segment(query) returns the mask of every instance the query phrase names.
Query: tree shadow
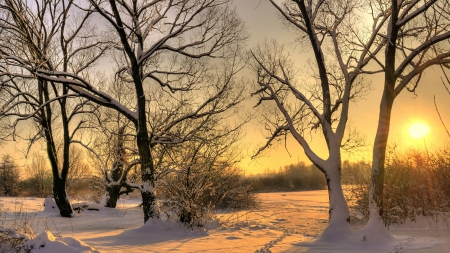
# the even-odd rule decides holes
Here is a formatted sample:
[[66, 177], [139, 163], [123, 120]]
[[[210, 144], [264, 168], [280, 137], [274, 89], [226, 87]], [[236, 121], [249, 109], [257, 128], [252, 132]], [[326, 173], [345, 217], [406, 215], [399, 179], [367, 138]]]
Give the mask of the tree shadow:
[[150, 220], [147, 223], [140, 227], [125, 230], [119, 234], [99, 237], [88, 239], [84, 239], [85, 242], [95, 247], [95, 245], [100, 245], [103, 247], [137, 247], [152, 244], [175, 240], [185, 243], [193, 239], [208, 236], [206, 231], [199, 229], [191, 229], [178, 222], [155, 221]]

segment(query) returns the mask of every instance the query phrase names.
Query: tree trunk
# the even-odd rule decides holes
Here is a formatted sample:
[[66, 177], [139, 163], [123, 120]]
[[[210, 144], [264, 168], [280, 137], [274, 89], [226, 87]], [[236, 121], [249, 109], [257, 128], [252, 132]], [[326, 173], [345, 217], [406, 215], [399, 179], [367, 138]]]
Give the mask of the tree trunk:
[[115, 208], [117, 204], [117, 202], [120, 196], [120, 191], [122, 187], [121, 185], [114, 185], [110, 186], [106, 186], [106, 201], [105, 206], [111, 208]]
[[345, 199], [341, 183], [341, 170], [340, 165], [334, 165], [334, 167], [324, 169], [326, 171], [325, 175], [327, 182], [328, 191], [329, 199], [329, 224], [321, 236], [321, 240], [329, 241], [333, 241], [340, 240], [348, 236], [352, 233], [351, 228], [349, 223], [350, 219], [349, 210], [347, 203]]
[[[159, 218], [159, 210], [157, 206], [155, 193], [154, 192], [154, 168], [153, 161], [150, 148], [150, 141], [148, 135], [146, 118], [145, 111], [139, 109], [139, 120], [136, 127], [138, 131], [137, 132], [137, 144], [141, 162], [141, 179], [142, 183], [140, 188], [143, 204], [144, 219], [144, 223], [153, 218]], [[142, 108], [145, 109], [145, 98], [143, 95], [139, 100], [138, 104], [140, 109]]]
[[393, 7], [387, 33], [390, 35], [386, 44], [384, 76], [385, 76], [384, 87], [380, 105], [380, 110], [376, 135], [373, 148], [372, 170], [371, 183], [369, 190], [369, 224], [374, 223], [379, 224], [383, 215], [383, 206], [385, 163], [386, 149], [388, 140], [390, 125], [391, 113], [395, 96], [395, 84], [397, 78], [395, 74], [396, 50], [397, 40], [399, 28], [395, 25], [398, 19], [398, 7], [394, 4], [391, 6]]
[[395, 79], [393, 77], [392, 68], [386, 68], [386, 76], [384, 89], [380, 105], [380, 111], [377, 130], [373, 148], [372, 173], [369, 191], [369, 219], [367, 225], [361, 230], [362, 240], [374, 242], [393, 241], [393, 238], [385, 226], [382, 219], [383, 215], [384, 182], [386, 149], [388, 140], [390, 125], [391, 113], [395, 97], [394, 90]]
[[105, 202], [105, 206], [111, 208], [115, 208], [120, 197], [121, 193], [121, 188], [125, 185], [126, 188], [127, 173], [124, 168], [127, 163], [126, 153], [124, 145], [124, 138], [125, 126], [121, 126], [123, 127], [118, 128], [117, 135], [116, 151], [115, 156], [115, 160], [112, 166], [112, 170], [109, 176], [106, 172], [105, 177], [107, 183], [105, 191], [106, 191], [105, 195], [106, 197]]
[[53, 194], [55, 201], [55, 202], [58, 207], [60, 211], [60, 215], [63, 217], [70, 217], [73, 212], [72, 208], [69, 202], [65, 189], [65, 181], [61, 179], [58, 177], [54, 177], [53, 186]]
[[384, 180], [385, 170], [385, 164], [386, 150], [390, 126], [390, 121], [394, 98], [392, 94], [385, 88], [380, 106], [380, 111], [377, 131], [374, 143], [373, 151], [372, 172], [372, 178], [369, 190], [369, 207], [370, 215], [369, 219], [380, 219], [383, 215]]
[[141, 194], [143, 202], [144, 217], [144, 221], [145, 223], [150, 219], [155, 218], [159, 218], [159, 211], [156, 202], [156, 197], [153, 190], [141, 190]]

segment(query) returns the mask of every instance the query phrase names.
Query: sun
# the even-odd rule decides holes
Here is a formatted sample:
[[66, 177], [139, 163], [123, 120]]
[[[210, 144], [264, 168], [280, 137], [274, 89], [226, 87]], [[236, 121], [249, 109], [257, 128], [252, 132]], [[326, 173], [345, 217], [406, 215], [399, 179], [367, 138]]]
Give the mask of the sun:
[[417, 122], [410, 126], [409, 131], [410, 134], [413, 138], [418, 139], [426, 135], [430, 132], [430, 130], [429, 126], [423, 123]]

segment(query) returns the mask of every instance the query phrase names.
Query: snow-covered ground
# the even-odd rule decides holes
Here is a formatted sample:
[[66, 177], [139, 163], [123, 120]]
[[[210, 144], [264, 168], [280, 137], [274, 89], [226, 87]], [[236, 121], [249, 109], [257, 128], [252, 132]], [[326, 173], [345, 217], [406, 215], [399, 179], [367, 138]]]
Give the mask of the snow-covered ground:
[[[417, 222], [409, 222], [401, 226], [391, 227], [390, 230], [396, 240], [394, 244], [381, 247], [355, 245], [344, 243], [332, 247], [313, 243], [327, 225], [328, 197], [326, 191], [308, 191], [306, 192], [272, 193], [259, 194], [261, 205], [255, 210], [250, 210], [217, 214], [218, 222], [210, 224], [208, 228], [190, 231], [175, 223], [150, 221], [142, 227], [143, 215], [138, 200], [120, 200], [117, 210], [104, 208], [99, 211], [85, 211], [72, 219], [62, 218], [55, 212], [50, 211], [42, 212], [44, 199], [34, 198], [0, 198], [0, 227], [27, 221], [27, 225], [39, 236], [35, 241], [53, 241], [35, 252], [55, 252], [50, 246], [64, 243], [85, 252], [88, 245], [101, 252], [222, 252], [385, 252], [450, 252], [450, 239], [449, 220], [442, 217], [436, 222], [420, 216]], [[49, 229], [56, 238], [46, 233], [40, 234]]]

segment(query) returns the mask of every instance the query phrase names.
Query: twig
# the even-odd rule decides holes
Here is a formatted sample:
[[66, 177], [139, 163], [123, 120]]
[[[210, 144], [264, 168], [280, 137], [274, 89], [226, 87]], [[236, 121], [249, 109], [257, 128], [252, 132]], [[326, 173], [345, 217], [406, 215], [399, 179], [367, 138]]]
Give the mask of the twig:
[[450, 134], [444, 123], [439, 111], [437, 107], [436, 101], [435, 99], [435, 95], [434, 97], [434, 102], [435, 108], [437, 112], [441, 122], [449, 137], [450, 137]]

